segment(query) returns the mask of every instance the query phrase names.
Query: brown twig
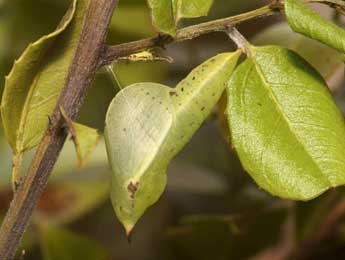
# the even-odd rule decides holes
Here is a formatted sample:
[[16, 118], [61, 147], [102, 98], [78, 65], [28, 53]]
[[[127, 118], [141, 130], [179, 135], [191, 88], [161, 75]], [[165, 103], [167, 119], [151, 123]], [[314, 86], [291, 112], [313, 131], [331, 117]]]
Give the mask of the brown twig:
[[228, 27], [250, 20], [275, 14], [283, 8], [283, 4], [279, 3], [273, 3], [249, 12], [238, 15], [199, 24], [191, 26], [178, 30], [176, 36], [174, 39], [168, 35], [163, 35], [161, 34], [156, 37], [149, 38], [113, 46], [107, 46], [103, 59], [102, 64], [105, 65], [109, 64], [124, 56], [147, 49], [155, 47], [162, 47], [173, 42], [180, 42], [193, 39], [208, 33], [220, 31], [226, 31]]
[[67, 114], [71, 119], [75, 118], [80, 108], [86, 94], [86, 91], [99, 67], [99, 62], [104, 50], [106, 33], [109, 23], [118, 0], [90, 0], [84, 27], [71, 69], [70, 69], [67, 82], [63, 92], [60, 97], [58, 104], [51, 118], [49, 127], [38, 148], [35, 156], [27, 173], [20, 184], [0, 229], [0, 260], [9, 260], [14, 258], [17, 248], [39, 198], [43, 191], [47, 183], [48, 178], [57, 160], [60, 151], [66, 138], [67, 134], [63, 127], [64, 122], [61, 117], [60, 106], [62, 106]]

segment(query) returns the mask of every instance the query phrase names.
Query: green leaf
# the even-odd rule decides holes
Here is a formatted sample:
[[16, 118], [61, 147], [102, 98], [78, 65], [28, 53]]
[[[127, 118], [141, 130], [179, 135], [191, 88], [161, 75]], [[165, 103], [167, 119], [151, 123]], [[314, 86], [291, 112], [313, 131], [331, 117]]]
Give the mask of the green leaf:
[[148, 0], [148, 3], [151, 10], [152, 16], [152, 21], [155, 27], [160, 31], [168, 34], [174, 37], [176, 34], [176, 27], [180, 19], [185, 18], [193, 18], [207, 15], [207, 14], [213, 3], [213, 0]]
[[339, 52], [328, 46], [299, 34], [292, 31], [288, 24], [284, 22], [273, 25], [256, 36], [252, 41], [256, 45], [265, 45], [269, 44], [278, 45], [292, 50], [298, 53], [316, 69], [317, 69], [327, 82], [331, 82], [334, 88], [334, 76], [340, 71], [344, 71], [344, 59], [343, 55], [339, 55]]
[[333, 101], [325, 83], [319, 74], [297, 54], [281, 47], [273, 46], [266, 47], [250, 47], [251, 51], [248, 59], [238, 67], [228, 85], [228, 114], [229, 124], [232, 134], [232, 141], [243, 165], [259, 186], [273, 194], [285, 198], [299, 200], [310, 200], [328, 189], [345, 183], [344, 169], [345, 165], [345, 127], [341, 113]]
[[108, 259], [108, 254], [104, 248], [95, 241], [90, 240], [73, 232], [49, 226], [40, 226], [40, 236], [42, 255], [43, 253], [43, 259], [48, 260], [74, 260], [78, 259], [89, 260], [104, 260]]
[[77, 123], [73, 121], [66, 115], [65, 111], [61, 108], [61, 111], [64, 118], [69, 128], [70, 134], [71, 132], [72, 139], [75, 145], [76, 150], [79, 164], [80, 168], [84, 164], [87, 158], [95, 148], [97, 145], [99, 141], [100, 137], [96, 129]]
[[109, 108], [106, 119], [105, 136], [109, 159], [113, 170], [112, 191], [111, 195], [114, 208], [117, 215], [128, 234], [147, 208], [158, 200], [166, 186], [166, 170], [173, 157], [182, 149], [209, 114], [219, 99], [234, 68], [240, 55], [240, 51], [233, 53], [226, 53], [218, 55], [198, 67], [174, 89], [155, 83], [140, 83], [129, 86], [122, 90], [115, 98]]
[[330, 46], [344, 53], [345, 53], [345, 31], [339, 27], [322, 17], [318, 14], [304, 5], [301, 0], [285, 0], [285, 11], [287, 18], [289, 24], [294, 31], [302, 34], [313, 39], [317, 40]]
[[52, 113], [56, 105], [58, 99], [67, 79], [67, 75], [75, 54], [83, 26], [88, 0], [74, 0], [73, 4], [56, 30], [52, 33], [43, 37], [37, 41], [29, 45], [22, 55], [15, 63], [10, 73], [6, 78], [5, 88], [3, 94], [1, 111], [6, 137], [10, 144], [15, 154], [19, 154], [36, 146], [42, 137], [47, 126], [48, 122], [48, 118]]

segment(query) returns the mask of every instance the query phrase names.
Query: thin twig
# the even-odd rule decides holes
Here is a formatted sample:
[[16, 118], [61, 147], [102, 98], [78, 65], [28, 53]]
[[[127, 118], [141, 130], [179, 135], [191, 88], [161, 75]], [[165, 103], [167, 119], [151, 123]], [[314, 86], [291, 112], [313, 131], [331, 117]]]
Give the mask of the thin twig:
[[[102, 65], [107, 65], [117, 60], [122, 57], [147, 49], [157, 47], [163, 47], [173, 42], [180, 42], [193, 39], [206, 34], [219, 31], [224, 31], [224, 29], [230, 26], [234, 26], [240, 23], [254, 19], [274, 15], [284, 9], [284, 4], [280, 1], [274, 1], [270, 4], [262, 7], [245, 13], [233, 16], [227, 18], [219, 19], [195, 25], [183, 28], [177, 31], [175, 39], [168, 35], [160, 34], [158, 36], [122, 44], [111, 46], [107, 46], [102, 62]], [[304, 0], [305, 3], [319, 3], [329, 5], [334, 7], [342, 13], [344, 13], [345, 2], [338, 0]]]
[[227, 30], [227, 33], [230, 38], [234, 41], [238, 48], [242, 50], [247, 56], [250, 56], [250, 51], [249, 49], [250, 45], [249, 43], [241, 33], [233, 26], [229, 26]]
[[345, 2], [341, 0], [305, 0], [306, 3], [319, 3], [329, 5], [332, 7], [336, 7], [337, 6], [343, 8], [345, 8]]
[[173, 42], [180, 42], [193, 39], [212, 32], [225, 31], [228, 26], [235, 25], [250, 20], [273, 15], [283, 9], [283, 4], [279, 3], [273, 3], [249, 12], [238, 15], [199, 24], [191, 26], [178, 30], [175, 38], [174, 39], [168, 35], [159, 35], [156, 37], [148, 38], [136, 41], [112, 46], [107, 46], [103, 59], [102, 64], [105, 65], [109, 64], [117, 60], [121, 57], [125, 56], [147, 49], [157, 47], [162, 47]]

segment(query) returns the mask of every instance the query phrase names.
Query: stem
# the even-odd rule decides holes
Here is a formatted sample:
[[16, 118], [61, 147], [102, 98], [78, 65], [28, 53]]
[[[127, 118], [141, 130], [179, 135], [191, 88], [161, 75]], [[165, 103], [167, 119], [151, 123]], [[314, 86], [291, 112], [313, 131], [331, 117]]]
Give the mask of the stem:
[[[284, 4], [279, 1], [275, 1], [270, 4], [252, 11], [226, 18], [220, 19], [191, 26], [178, 30], [175, 38], [164, 34], [159, 34], [158, 36], [122, 44], [111, 46], [107, 46], [102, 62], [102, 65], [107, 65], [117, 60], [121, 57], [150, 48], [157, 47], [162, 47], [173, 42], [180, 42], [193, 39], [205, 34], [212, 33], [210, 32], [224, 31], [227, 27], [236, 25], [243, 22], [250, 20], [273, 15], [284, 9]], [[319, 3], [329, 5], [335, 7], [340, 13], [344, 14], [345, 4], [342, 0], [304, 0], [305, 3]]]
[[249, 43], [241, 33], [233, 26], [232, 26], [228, 28], [227, 33], [230, 38], [234, 41], [238, 48], [242, 50], [247, 56], [250, 56], [250, 51], [249, 49], [250, 45]]
[[208, 33], [220, 31], [225, 31], [227, 27], [235, 25], [245, 21], [273, 15], [283, 9], [283, 4], [279, 3], [273, 3], [266, 6], [238, 15], [199, 24], [191, 26], [178, 30], [175, 38], [174, 39], [168, 35], [159, 35], [156, 37], [149, 38], [113, 46], [107, 46], [103, 59], [102, 65], [107, 65], [117, 60], [121, 57], [150, 48], [157, 47], [162, 47], [173, 42], [180, 42], [193, 39]]
[[21, 170], [23, 155], [22, 153], [18, 153], [14, 155], [12, 165], [12, 188], [14, 192], [15, 192], [19, 184], [21, 175]]
[[106, 71], [109, 76], [110, 77], [112, 82], [115, 88], [117, 86], [119, 90], [123, 89], [123, 87], [118, 77], [114, 71], [113, 69], [113, 65], [109, 65], [105, 66]]
[[68, 117], [74, 120], [86, 95], [86, 91], [99, 67], [100, 58], [104, 50], [107, 29], [118, 0], [89, 0], [89, 5], [85, 22], [73, 63], [69, 71], [66, 85], [60, 97], [59, 101], [51, 118], [49, 126], [38, 148], [35, 156], [26, 175], [20, 183], [17, 192], [16, 192], [0, 229], [0, 260], [9, 260], [13, 259], [25, 229], [27, 226], [36, 204], [46, 185], [51, 172], [68, 133], [64, 129], [64, 121], [61, 116], [60, 107], [63, 107]]
[[335, 7], [337, 6], [341, 8], [345, 8], [345, 2], [341, 0], [305, 0], [306, 3], [319, 3], [329, 5], [332, 7], [335, 6]]

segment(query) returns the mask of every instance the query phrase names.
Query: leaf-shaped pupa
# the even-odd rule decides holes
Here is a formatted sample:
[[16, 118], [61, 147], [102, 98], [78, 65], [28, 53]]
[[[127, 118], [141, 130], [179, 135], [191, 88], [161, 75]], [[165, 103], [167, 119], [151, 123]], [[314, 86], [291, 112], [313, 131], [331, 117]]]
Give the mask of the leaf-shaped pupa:
[[223, 92], [240, 55], [240, 51], [220, 54], [204, 63], [192, 71], [188, 77], [179, 83], [175, 89], [163, 85], [152, 83], [143, 83], [135, 84], [125, 88], [114, 98], [107, 113], [105, 135], [109, 160], [113, 171], [111, 199], [116, 213], [128, 233], [130, 232], [145, 210], [159, 199], [166, 185], [166, 170], [171, 160], [184, 146], [190, 139], [210, 113]]

